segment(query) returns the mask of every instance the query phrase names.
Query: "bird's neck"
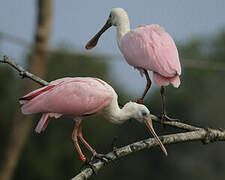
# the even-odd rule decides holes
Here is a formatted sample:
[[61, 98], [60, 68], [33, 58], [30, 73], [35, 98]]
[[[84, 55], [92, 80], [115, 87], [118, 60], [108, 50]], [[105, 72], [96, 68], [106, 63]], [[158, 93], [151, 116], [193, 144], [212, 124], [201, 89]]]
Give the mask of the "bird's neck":
[[130, 119], [131, 118], [133, 113], [129, 111], [127, 111], [127, 108], [125, 106], [121, 109], [118, 104], [117, 99], [116, 97], [114, 100], [113, 98], [111, 105], [105, 110], [107, 111], [106, 114], [107, 114], [106, 118], [111, 122], [117, 124], [121, 124]]
[[124, 19], [123, 21], [122, 19], [120, 23], [118, 23], [117, 28], [117, 42], [120, 49], [120, 44], [121, 40], [126, 33], [130, 31], [130, 26], [129, 19]]

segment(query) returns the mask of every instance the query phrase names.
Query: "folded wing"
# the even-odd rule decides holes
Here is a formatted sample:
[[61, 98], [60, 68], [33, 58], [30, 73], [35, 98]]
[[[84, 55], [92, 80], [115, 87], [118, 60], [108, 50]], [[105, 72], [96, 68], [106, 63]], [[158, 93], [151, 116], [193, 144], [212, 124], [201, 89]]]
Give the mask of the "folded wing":
[[53, 82], [48, 86], [44, 87], [32, 92], [25, 96], [20, 99], [20, 103], [23, 104], [22, 109], [23, 114], [28, 114], [41, 112], [48, 113], [54, 113], [66, 115], [79, 116], [90, 114], [94, 113], [100, 110], [106, 106], [111, 102], [112, 98], [112, 91], [106, 87], [102, 81], [91, 78], [72, 78], [68, 79], [61, 79]]
[[149, 26], [140, 26], [129, 32], [123, 37], [121, 41], [120, 48], [124, 56], [128, 63], [136, 68], [142, 68], [156, 72], [161, 75], [165, 77], [172, 77], [176, 75], [181, 75], [181, 68], [177, 49], [175, 44], [173, 40], [169, 34], [165, 32], [163, 28], [158, 25], [151, 25]]

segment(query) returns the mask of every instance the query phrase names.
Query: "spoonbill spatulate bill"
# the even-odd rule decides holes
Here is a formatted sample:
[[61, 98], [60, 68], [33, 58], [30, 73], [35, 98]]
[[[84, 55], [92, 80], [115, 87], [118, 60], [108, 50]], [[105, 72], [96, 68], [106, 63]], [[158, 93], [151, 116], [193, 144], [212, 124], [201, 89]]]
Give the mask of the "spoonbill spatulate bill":
[[[153, 129], [152, 120], [150, 116], [150, 112], [146, 106], [132, 102], [128, 102], [121, 110], [117, 101], [117, 95], [112, 87], [101, 79], [89, 77], [77, 77], [73, 78], [67, 77], [68, 78], [63, 78], [52, 81], [49, 85], [36, 90], [20, 98], [22, 113], [26, 114], [30, 114], [42, 112], [43, 114], [35, 130], [35, 131], [39, 133], [45, 130], [49, 122], [53, 118], [58, 118], [62, 116], [68, 116], [75, 120], [75, 126], [72, 135], [72, 139], [82, 161], [86, 161], [86, 158], [81, 149], [78, 143], [78, 137], [85, 147], [93, 153], [93, 157], [100, 158], [105, 156], [96, 152], [88, 143], [84, 138], [82, 134], [82, 120], [93, 118], [96, 116], [101, 116], [113, 123], [120, 124], [131, 118], [135, 119], [142, 123], [146, 124], [150, 131], [158, 142], [163, 152], [167, 155], [167, 151]], [[92, 127], [95, 129], [98, 127]]]
[[161, 86], [160, 90], [162, 101], [162, 117], [170, 120], [166, 113], [165, 100], [165, 87], [171, 83], [174, 87], [179, 88], [180, 82], [181, 68], [177, 49], [173, 39], [164, 29], [164, 28], [156, 24], [150, 25], [141, 25], [131, 30], [129, 21], [128, 16], [125, 10], [121, 8], [115, 8], [111, 10], [108, 20], [103, 27], [86, 45], [86, 49], [91, 49], [95, 47], [100, 37], [108, 28], [112, 26], [116, 26], [117, 30], [117, 43], [119, 48], [122, 53], [128, 64], [139, 70], [141, 74], [141, 76], [145, 75], [147, 81], [146, 86], [141, 98], [137, 99], [137, 103], [143, 103], [144, 98], [151, 85], [151, 81], [148, 72], [148, 70], [153, 72], [153, 80], [155, 84]]

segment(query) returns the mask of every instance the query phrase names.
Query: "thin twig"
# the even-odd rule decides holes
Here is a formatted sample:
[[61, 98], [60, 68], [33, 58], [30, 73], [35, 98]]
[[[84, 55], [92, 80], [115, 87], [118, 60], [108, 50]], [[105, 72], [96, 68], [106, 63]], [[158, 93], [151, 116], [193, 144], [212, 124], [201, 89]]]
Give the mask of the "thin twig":
[[151, 118], [158, 123], [169, 126], [176, 128], [185, 130], [189, 131], [193, 131], [201, 129], [201, 128], [190, 125], [183, 123], [182, 123], [178, 121], [163, 121], [158, 117], [152, 114], [151, 113]]
[[6, 63], [8, 64], [18, 71], [20, 76], [23, 78], [26, 77], [44, 86], [48, 85], [49, 83], [46, 81], [31, 73], [25, 70], [24, 68], [17, 64], [7, 56], [4, 56], [3, 59], [0, 59], [1, 64], [2, 63]]

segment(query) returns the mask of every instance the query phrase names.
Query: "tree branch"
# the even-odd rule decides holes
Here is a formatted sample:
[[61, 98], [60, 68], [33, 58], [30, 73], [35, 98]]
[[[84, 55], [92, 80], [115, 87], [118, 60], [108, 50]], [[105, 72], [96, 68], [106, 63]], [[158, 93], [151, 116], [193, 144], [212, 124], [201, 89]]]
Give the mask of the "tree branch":
[[7, 56], [4, 56], [3, 59], [0, 59], [1, 64], [2, 63], [6, 63], [8, 64], [18, 71], [20, 76], [23, 78], [26, 77], [40, 84], [41, 85], [45, 86], [49, 84], [48, 82], [31, 73], [25, 70], [24, 68], [17, 64]]
[[[198, 130], [184, 133], [180, 133], [162, 136], [160, 136], [160, 138], [163, 144], [173, 144], [192, 141], [200, 141], [200, 140], [205, 144], [217, 141], [225, 141], [225, 132], [224, 130], [212, 129], [200, 129]], [[107, 164], [118, 159], [125, 156], [129, 155], [142, 150], [145, 149], [149, 149], [158, 146], [157, 142], [154, 138], [150, 138], [137, 142], [131, 144], [117, 149], [105, 155], [111, 159]], [[92, 176], [94, 172], [93, 172], [92, 168], [88, 167], [87, 167], [74, 177], [70, 180], [83, 180], [88, 178]], [[92, 164], [91, 164], [95, 171], [95, 173], [97, 172], [106, 165], [103, 161], [98, 160]]]
[[[161, 119], [154, 115], [151, 115], [152, 119], [158, 123], [169, 126], [179, 129], [185, 130], [190, 132], [171, 134], [172, 135], [159, 136], [163, 144], [173, 144], [192, 141], [202, 141], [203, 144], [206, 144], [217, 141], [225, 141], [225, 131], [220, 129], [212, 129], [210, 128], [206, 129], [179, 122], [173, 121], [161, 121]], [[105, 155], [111, 159], [109, 163], [116, 160], [120, 158], [148, 148], [149, 149], [158, 146], [157, 142], [154, 138], [150, 138], [137, 142], [131, 144], [117, 149]], [[36, 76], [29, 72], [25, 70], [20, 66], [6, 56], [0, 60], [0, 62], [4, 63], [8, 63], [10, 65], [18, 71], [22, 77], [26, 77], [42, 85], [48, 85], [49, 83]], [[92, 176], [94, 172], [90, 167], [87, 167], [74, 177], [73, 176], [72, 180], [81, 180], [86, 179]], [[96, 172], [98, 171], [106, 165], [103, 161], [99, 160], [92, 164]]]
[[176, 121], [163, 121], [158, 117], [154, 115], [151, 114], [152, 121], [153, 120], [157, 122], [157, 123], [173, 127], [179, 129], [190, 131], [194, 131], [202, 129], [201, 128], [190, 125]]

